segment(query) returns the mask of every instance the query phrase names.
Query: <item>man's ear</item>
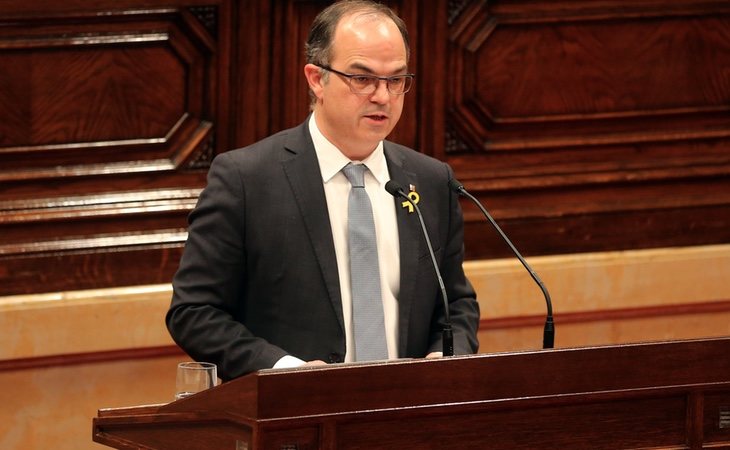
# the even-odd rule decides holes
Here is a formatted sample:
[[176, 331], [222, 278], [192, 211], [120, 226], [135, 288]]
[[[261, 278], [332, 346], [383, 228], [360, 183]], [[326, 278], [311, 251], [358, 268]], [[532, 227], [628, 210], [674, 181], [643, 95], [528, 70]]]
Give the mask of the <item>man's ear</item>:
[[317, 66], [313, 64], [306, 64], [304, 67], [304, 73], [308, 83], [309, 87], [317, 99], [321, 98], [321, 95], [323, 87], [323, 75], [322, 70]]

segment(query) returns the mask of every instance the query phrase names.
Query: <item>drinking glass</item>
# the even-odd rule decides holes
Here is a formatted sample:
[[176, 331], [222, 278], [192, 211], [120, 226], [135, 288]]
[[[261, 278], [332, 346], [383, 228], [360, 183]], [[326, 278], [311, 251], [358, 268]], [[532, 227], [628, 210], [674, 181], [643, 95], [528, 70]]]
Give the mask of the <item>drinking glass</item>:
[[176, 390], [175, 399], [178, 400], [189, 396], [215, 386], [217, 382], [217, 368], [215, 364], [204, 362], [183, 362], [178, 364], [176, 380]]

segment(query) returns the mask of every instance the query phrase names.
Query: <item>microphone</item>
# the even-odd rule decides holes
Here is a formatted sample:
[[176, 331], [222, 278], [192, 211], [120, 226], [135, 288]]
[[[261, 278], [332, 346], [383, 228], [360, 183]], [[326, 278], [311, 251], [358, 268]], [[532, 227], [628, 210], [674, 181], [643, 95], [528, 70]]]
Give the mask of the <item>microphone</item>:
[[442, 333], [443, 356], [454, 356], [453, 339], [453, 332], [450, 318], [449, 305], [445, 288], [426, 227], [420, 210], [416, 203], [411, 200], [404, 191], [403, 187], [395, 181], [391, 180], [386, 183], [385, 188], [387, 192], [397, 198], [399, 197], [404, 199], [412, 205], [417, 213], [421, 227], [422, 233], [425, 239], [438, 282], [443, 300], [445, 313], [445, 324]]
[[547, 313], [543, 336], [543, 349], [553, 348], [554, 344], [554, 334], [555, 334], [551, 301], [549, 293], [541, 280], [521, 255], [501, 229], [489, 213], [477, 199], [467, 191], [461, 183], [455, 179], [451, 179], [448, 184], [451, 190], [458, 194], [465, 196], [474, 202], [507, 244], [539, 287], [544, 295], [547, 308]]

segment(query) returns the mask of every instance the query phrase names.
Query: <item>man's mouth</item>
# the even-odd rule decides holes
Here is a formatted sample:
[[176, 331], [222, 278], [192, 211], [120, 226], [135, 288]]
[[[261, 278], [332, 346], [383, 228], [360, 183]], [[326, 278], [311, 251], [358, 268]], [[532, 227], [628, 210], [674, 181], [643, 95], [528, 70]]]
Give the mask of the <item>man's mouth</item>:
[[383, 121], [387, 119], [387, 115], [381, 114], [372, 114], [364, 116], [372, 120], [379, 121]]

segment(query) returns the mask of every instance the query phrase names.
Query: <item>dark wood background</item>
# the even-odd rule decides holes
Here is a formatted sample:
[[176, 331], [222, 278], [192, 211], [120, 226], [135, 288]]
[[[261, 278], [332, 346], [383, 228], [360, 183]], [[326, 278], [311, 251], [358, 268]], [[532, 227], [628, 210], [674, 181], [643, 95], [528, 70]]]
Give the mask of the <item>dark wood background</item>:
[[[483, 202], [524, 255], [534, 255], [723, 243], [730, 241], [730, 4], [725, 0], [614, 0], [408, 1], [387, 1], [406, 21], [411, 31], [416, 88], [408, 94], [403, 118], [390, 138], [450, 163], [465, 186]], [[309, 111], [306, 84], [302, 74], [304, 41], [312, 19], [329, 1], [200, 0], [7, 0], [0, 3], [0, 295], [170, 282], [185, 241], [186, 218], [205, 182], [206, 169], [215, 155], [300, 123]], [[467, 256], [471, 259], [508, 256], [509, 251], [472, 205], [465, 202]]]

